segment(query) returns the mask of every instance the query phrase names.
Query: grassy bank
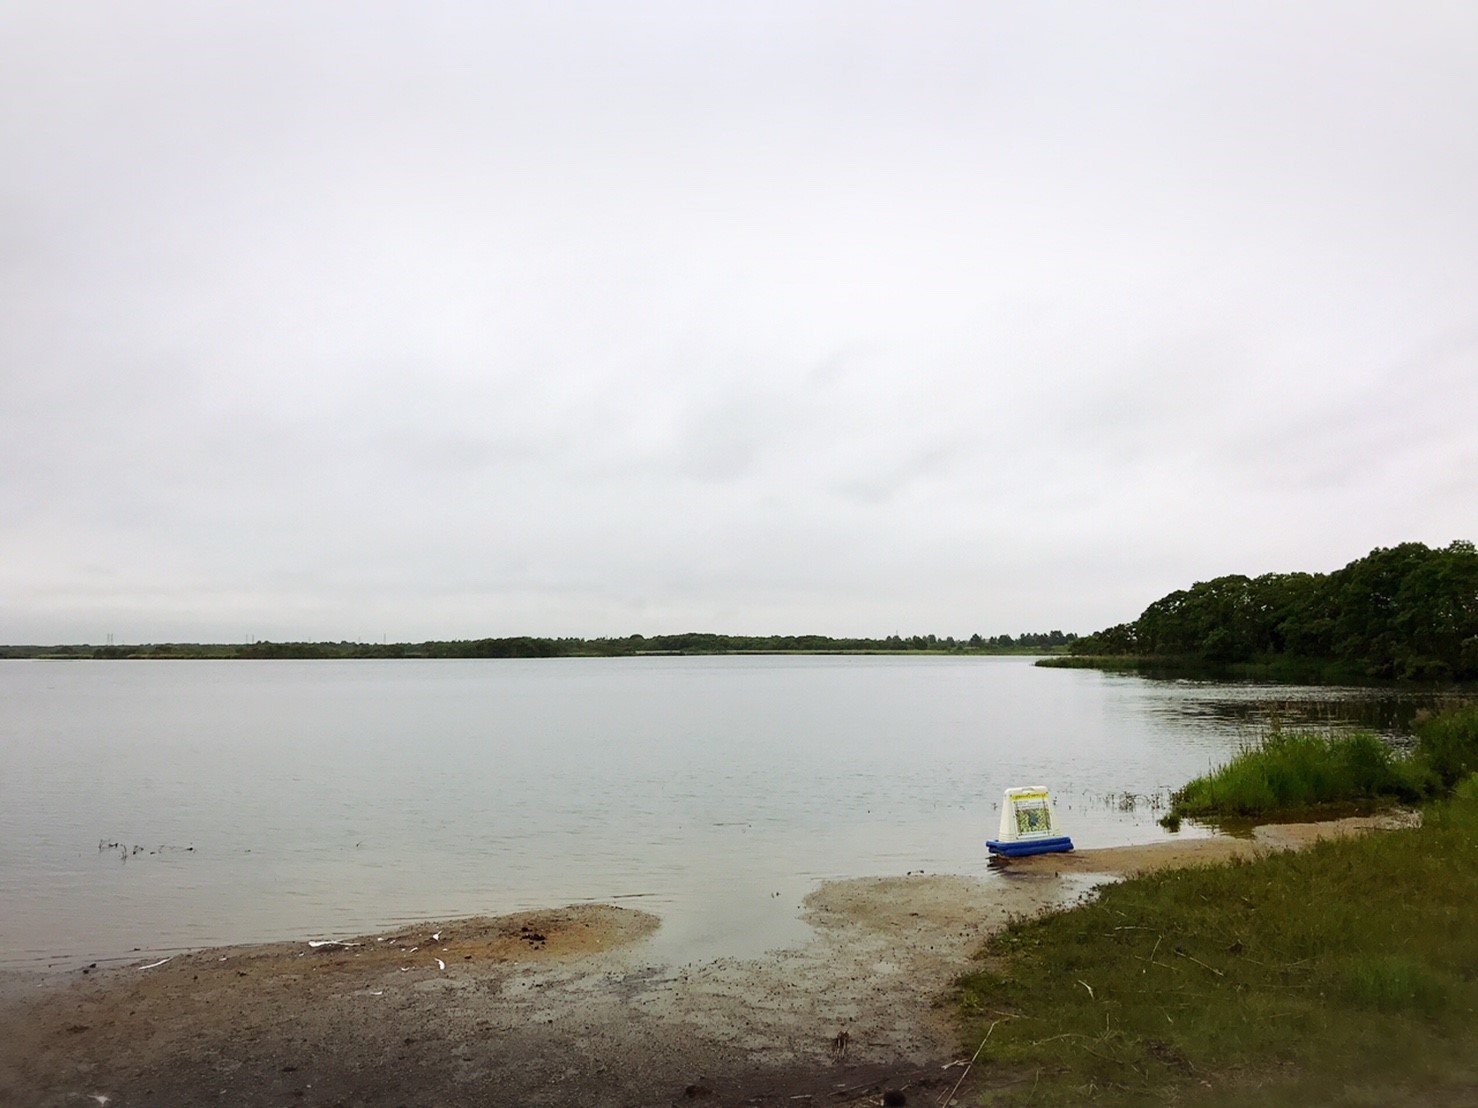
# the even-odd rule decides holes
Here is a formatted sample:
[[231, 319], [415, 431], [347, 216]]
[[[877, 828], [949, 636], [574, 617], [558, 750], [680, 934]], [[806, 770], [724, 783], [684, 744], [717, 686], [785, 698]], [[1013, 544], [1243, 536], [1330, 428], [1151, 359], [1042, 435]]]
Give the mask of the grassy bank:
[[1192, 780], [1174, 795], [1171, 810], [1164, 821], [1173, 826], [1179, 818], [1273, 818], [1317, 812], [1320, 808], [1409, 803], [1443, 794], [1470, 772], [1478, 771], [1478, 708], [1468, 707], [1417, 718], [1414, 728], [1416, 743], [1411, 752], [1397, 752], [1374, 734], [1360, 733], [1339, 736], [1276, 732], [1211, 773]]
[[1422, 827], [1324, 843], [1250, 862], [1165, 872], [1106, 887], [1092, 904], [1013, 926], [986, 946], [978, 970], [961, 981], [958, 998], [971, 1049], [990, 1033], [978, 1065], [987, 1065], [988, 1104], [1175, 1103], [1258, 1105], [1472, 1103], [1478, 1100], [1478, 972], [1478, 848], [1478, 778], [1469, 778], [1447, 799], [1426, 806]]

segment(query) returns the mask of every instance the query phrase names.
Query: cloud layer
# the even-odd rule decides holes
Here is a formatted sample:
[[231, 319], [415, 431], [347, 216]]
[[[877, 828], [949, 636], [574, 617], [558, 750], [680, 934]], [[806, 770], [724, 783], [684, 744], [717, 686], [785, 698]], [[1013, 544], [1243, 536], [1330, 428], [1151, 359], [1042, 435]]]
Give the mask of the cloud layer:
[[0, 20], [0, 467], [0, 641], [403, 638], [680, 631], [987, 634], [1053, 627], [1085, 631], [1132, 616], [1163, 592], [1218, 573], [1334, 568], [1381, 544], [1475, 537], [1478, 413], [1478, 17], [1461, 6], [1239, 5], [1225, 11], [1082, 4], [235, 5], [12, 4]]

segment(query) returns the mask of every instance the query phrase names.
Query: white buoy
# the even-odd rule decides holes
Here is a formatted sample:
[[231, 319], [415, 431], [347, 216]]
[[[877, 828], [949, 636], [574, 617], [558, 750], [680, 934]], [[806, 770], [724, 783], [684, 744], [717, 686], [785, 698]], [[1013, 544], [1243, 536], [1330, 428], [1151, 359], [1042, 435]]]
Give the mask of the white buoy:
[[1050, 794], [1046, 786], [1036, 785], [1006, 789], [1003, 796], [998, 838], [986, 842], [989, 853], [1010, 857], [1042, 853], [1071, 851], [1073, 847], [1070, 837], [1061, 834]]

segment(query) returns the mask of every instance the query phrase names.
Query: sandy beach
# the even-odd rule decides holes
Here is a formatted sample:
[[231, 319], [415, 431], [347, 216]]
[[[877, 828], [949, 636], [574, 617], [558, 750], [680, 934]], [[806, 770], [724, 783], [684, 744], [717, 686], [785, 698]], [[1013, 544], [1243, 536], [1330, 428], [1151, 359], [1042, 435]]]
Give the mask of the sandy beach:
[[[643, 953], [660, 920], [639, 911], [596, 905], [425, 924], [333, 943], [292, 942], [205, 950], [116, 969], [0, 977], [0, 1103], [37, 1106], [270, 1105], [603, 1105], [878, 1103], [885, 1090], [900, 1090], [911, 1103], [937, 1103], [964, 1073], [947, 991], [983, 940], [1013, 918], [1071, 904], [1104, 881], [1156, 868], [1218, 861], [1399, 824], [1402, 817], [1385, 816], [1259, 828], [1246, 838], [1219, 837], [1016, 859], [998, 876], [914, 875], [828, 882], [806, 898], [802, 911], [813, 932], [805, 946], [760, 957], [669, 966]], [[981, 1083], [1012, 1080], [979, 1065], [956, 1095], [962, 1104]]]

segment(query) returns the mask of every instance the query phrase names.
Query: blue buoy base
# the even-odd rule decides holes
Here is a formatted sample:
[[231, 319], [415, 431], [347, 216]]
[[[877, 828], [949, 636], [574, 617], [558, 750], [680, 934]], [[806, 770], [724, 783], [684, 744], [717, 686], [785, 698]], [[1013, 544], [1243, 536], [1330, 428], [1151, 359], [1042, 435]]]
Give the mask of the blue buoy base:
[[1021, 841], [987, 840], [986, 845], [990, 853], [1011, 857], [1015, 857], [1058, 852], [1071, 852], [1074, 848], [1069, 836], [1059, 836], [1055, 837]]

